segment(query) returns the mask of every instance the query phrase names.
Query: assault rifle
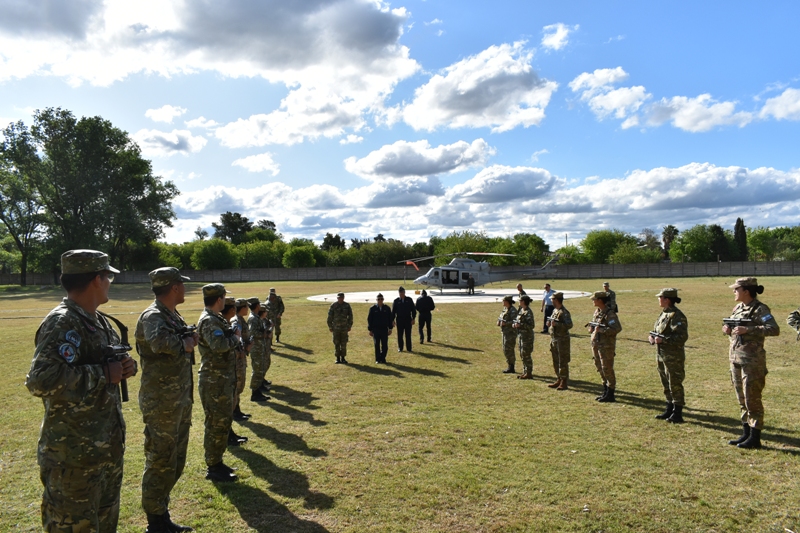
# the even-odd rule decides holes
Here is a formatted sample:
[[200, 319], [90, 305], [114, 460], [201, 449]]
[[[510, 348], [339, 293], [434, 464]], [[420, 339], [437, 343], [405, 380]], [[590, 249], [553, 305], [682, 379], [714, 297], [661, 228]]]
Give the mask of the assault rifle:
[[593, 322], [588, 322], [584, 327], [590, 327], [592, 332], [597, 328], [604, 327], [602, 328], [608, 327], [607, 324], [600, 322], [595, 322], [591, 321]]
[[[755, 323], [752, 319], [748, 319], [738, 318], [728, 317], [730, 318], [723, 318], [723, 323], [727, 326], [732, 330], [739, 326], [752, 327]], [[740, 345], [742, 343], [742, 339], [741, 335], [737, 335], [737, 341]]]
[[666, 336], [662, 334], [660, 334], [654, 331], [650, 331], [648, 335], [654, 338], [660, 338], [666, 340]]
[[[178, 332], [178, 334], [182, 340], [186, 338], [191, 337], [197, 332], [197, 325], [187, 325], [182, 327]], [[195, 366], [196, 362], [194, 350], [192, 350], [190, 354], [191, 360], [191, 364]]]
[[[108, 362], [120, 362], [127, 357], [129, 357], [129, 353], [132, 349], [132, 347], [126, 343], [124, 344], [105, 345], [103, 352], [103, 358]], [[123, 402], [128, 402], [129, 398], [127, 383], [127, 379], [122, 379], [120, 382], [120, 386], [121, 398]]]

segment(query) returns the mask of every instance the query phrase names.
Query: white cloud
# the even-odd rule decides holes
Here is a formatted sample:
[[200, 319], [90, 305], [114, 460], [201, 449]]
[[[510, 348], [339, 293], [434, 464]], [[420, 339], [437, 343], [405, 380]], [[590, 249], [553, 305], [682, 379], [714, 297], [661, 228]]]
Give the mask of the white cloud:
[[598, 69], [591, 73], [584, 72], [571, 81], [569, 85], [573, 92], [580, 92], [581, 101], [586, 102], [595, 115], [601, 120], [611, 115], [618, 119], [623, 119], [623, 129], [637, 125], [638, 121], [637, 113], [645, 101], [652, 96], [641, 86], [614, 88], [613, 85], [627, 79], [629, 75], [620, 66], [613, 69]]
[[772, 117], [779, 120], [800, 120], [800, 89], [787, 88], [781, 95], [767, 99], [759, 114], [760, 118], [767, 118]]
[[652, 125], [660, 125], [669, 121], [674, 127], [691, 132], [705, 132], [719, 126], [732, 125], [742, 127], [753, 121], [753, 113], [741, 111], [736, 112], [736, 102], [719, 102], [715, 100], [707, 93], [694, 98], [676, 96], [669, 99], [663, 98], [650, 107], [648, 122]]
[[544, 111], [557, 87], [557, 83], [539, 78], [533, 70], [531, 63], [533, 52], [524, 48], [524, 41], [511, 44], [492, 46], [476, 55], [460, 61], [444, 69], [441, 74], [436, 74], [424, 85], [416, 89], [413, 101], [402, 109], [403, 120], [417, 130], [433, 131], [438, 128], [489, 127], [495, 132], [503, 132], [522, 126], [539, 125], [546, 115]]
[[251, 172], [269, 172], [272, 176], [276, 176], [280, 171], [280, 165], [272, 160], [273, 154], [267, 152], [261, 154], [253, 155], [233, 161], [232, 166], [240, 166]]
[[160, 108], [154, 109], [149, 109], [145, 112], [145, 116], [156, 122], [172, 123], [173, 119], [186, 113], [187, 109], [170, 105], [165, 105]]
[[545, 149], [543, 149], [534, 152], [531, 157], [531, 161], [536, 162], [538, 162], [539, 158], [539, 156], [544, 155], [549, 153], [549, 150]]
[[150, 156], [171, 156], [175, 154], [181, 154], [185, 155], [198, 152], [205, 146], [208, 141], [202, 136], [193, 136], [189, 130], [173, 130], [170, 132], [165, 132], [154, 130], [142, 129], [132, 135], [133, 140], [139, 145], [145, 155]]
[[443, 21], [437, 18], [435, 18], [432, 20], [423, 24], [428, 25], [432, 25], [443, 24]]
[[356, 135], [354, 134], [349, 134], [345, 137], [346, 138], [340, 139], [339, 143], [343, 145], [348, 144], [353, 144], [360, 143], [365, 139], [361, 136]]
[[579, 25], [569, 26], [562, 23], [557, 23], [543, 27], [543, 36], [541, 43], [544, 48], [554, 50], [559, 50], [567, 45], [569, 40], [569, 33], [579, 30]]
[[482, 204], [521, 201], [540, 197], [546, 194], [556, 183], [557, 179], [544, 169], [528, 167], [510, 167], [502, 165], [494, 165], [480, 171], [475, 177], [462, 184], [454, 186], [451, 191], [452, 195], [469, 203], [478, 203]]
[[195, 128], [212, 129], [221, 125], [212, 119], [207, 119], [201, 115], [200, 117], [184, 122], [185, 125], [189, 128]]
[[390, 145], [385, 145], [360, 159], [353, 157], [344, 160], [347, 171], [367, 179], [423, 177], [462, 171], [475, 166], [483, 166], [488, 158], [496, 152], [482, 139], [477, 139], [470, 144], [463, 140], [449, 145], [440, 145], [434, 148], [425, 140], [413, 142], [398, 141]]

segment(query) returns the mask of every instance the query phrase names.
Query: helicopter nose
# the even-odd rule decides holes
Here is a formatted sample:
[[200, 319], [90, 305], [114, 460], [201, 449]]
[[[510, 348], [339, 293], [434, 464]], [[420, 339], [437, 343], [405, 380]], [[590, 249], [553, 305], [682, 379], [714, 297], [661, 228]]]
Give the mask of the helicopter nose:
[[417, 278], [412, 282], [415, 284], [427, 285], [427, 277], [425, 276], [421, 276]]

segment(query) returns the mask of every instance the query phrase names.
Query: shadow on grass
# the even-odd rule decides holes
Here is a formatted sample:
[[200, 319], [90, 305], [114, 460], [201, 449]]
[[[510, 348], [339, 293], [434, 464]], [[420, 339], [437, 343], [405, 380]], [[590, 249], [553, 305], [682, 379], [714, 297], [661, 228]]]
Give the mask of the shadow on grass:
[[327, 425], [327, 422], [315, 419], [313, 414], [302, 411], [290, 406], [271, 401], [269, 402], [260, 403], [259, 405], [272, 408], [276, 412], [286, 415], [292, 420], [297, 421], [308, 422], [310, 425], [319, 427]]
[[412, 352], [416, 355], [430, 359], [434, 360], [450, 362], [454, 362], [468, 365], [473, 363], [471, 361], [464, 359], [455, 357], [443, 356], [417, 350], [418, 351]]
[[319, 398], [314, 397], [312, 393], [296, 390], [283, 385], [272, 385], [270, 393], [276, 398], [292, 406], [302, 406], [312, 410], [320, 409], [320, 407], [315, 405], [310, 405]]
[[314, 351], [310, 349], [304, 348], [290, 344], [286, 343], [273, 343], [273, 350], [277, 350], [278, 345], [284, 350], [299, 352], [308, 355], [314, 354]]
[[290, 354], [272, 351], [271, 356], [290, 360], [296, 362], [313, 364], [314, 362], [306, 359], [302, 357]]
[[279, 449], [291, 452], [295, 452], [312, 457], [323, 457], [328, 455], [326, 451], [318, 448], [310, 448], [303, 438], [295, 434], [282, 432], [274, 427], [256, 422], [246, 421], [241, 425], [248, 428], [259, 438], [269, 440]]
[[386, 367], [387, 366], [379, 366], [376, 364], [375, 366], [369, 365], [364, 365], [356, 363], [348, 362], [347, 366], [354, 368], [362, 372], [378, 375], [388, 376], [400, 378], [406, 377], [401, 373]]
[[448, 378], [447, 374], [442, 372], [428, 369], [414, 367], [403, 365], [393, 361], [387, 361], [387, 365], [402, 371], [404, 372], [422, 375], [426, 376], [435, 377]]
[[458, 351], [475, 352], [479, 353], [483, 353], [483, 351], [479, 349], [459, 346], [452, 345], [444, 343], [438, 342], [431, 342], [428, 344], [440, 346], [450, 349]]

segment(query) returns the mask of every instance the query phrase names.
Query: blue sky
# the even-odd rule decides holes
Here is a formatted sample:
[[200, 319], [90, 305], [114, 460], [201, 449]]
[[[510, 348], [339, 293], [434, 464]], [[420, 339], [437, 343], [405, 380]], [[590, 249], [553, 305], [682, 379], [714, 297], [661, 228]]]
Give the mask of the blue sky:
[[160, 176], [174, 181], [183, 194], [173, 204], [179, 220], [164, 235], [169, 242], [190, 240], [196, 227], [208, 228], [224, 210], [239, 211], [253, 220], [271, 218], [286, 237], [322, 238], [326, 232], [366, 239], [379, 233], [412, 242], [458, 230], [483, 230], [494, 236], [535, 231], [553, 246], [576, 241], [592, 229], [619, 228], [633, 233], [671, 223], [683, 229], [698, 223], [719, 223], [729, 228], [740, 215], [748, 226], [797, 225], [800, 212], [800, 68], [799, 3], [789, 1], [755, 4], [751, 2], [496, 2], [421, 0], [388, 3], [360, 0], [288, 2], [277, 0], [225, 2], [0, 0], [0, 121], [31, 120], [32, 110], [58, 105], [80, 116], [100, 115], [132, 134]]

